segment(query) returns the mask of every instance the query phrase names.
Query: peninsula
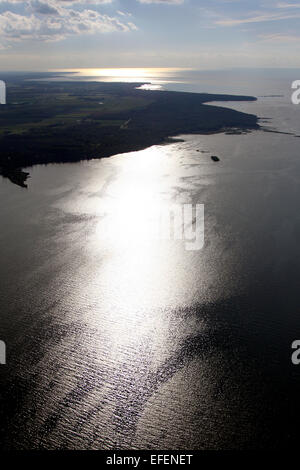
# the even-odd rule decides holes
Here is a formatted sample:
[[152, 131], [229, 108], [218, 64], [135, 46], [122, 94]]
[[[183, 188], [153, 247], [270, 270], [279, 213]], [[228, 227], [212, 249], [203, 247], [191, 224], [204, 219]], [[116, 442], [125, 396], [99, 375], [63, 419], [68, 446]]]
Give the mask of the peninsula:
[[108, 157], [116, 154], [139, 150], [164, 142], [171, 137], [191, 133], [211, 133], [226, 130], [250, 130], [259, 128], [258, 117], [219, 106], [208, 105], [209, 102], [224, 101], [255, 101], [255, 97], [164, 91], [152, 91], [140, 89], [141, 84], [133, 83], [108, 83], [98, 82], [29, 80], [25, 76], [7, 81], [7, 104], [0, 106], [0, 174], [19, 186], [26, 187], [27, 172], [21, 170], [37, 164], [72, 162], [87, 159]]

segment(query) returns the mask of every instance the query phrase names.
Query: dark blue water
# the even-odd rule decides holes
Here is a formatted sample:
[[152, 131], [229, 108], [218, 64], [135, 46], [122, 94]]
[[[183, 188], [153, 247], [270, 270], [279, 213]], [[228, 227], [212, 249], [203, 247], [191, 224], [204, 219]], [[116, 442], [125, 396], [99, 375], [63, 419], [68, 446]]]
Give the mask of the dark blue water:
[[[260, 131], [239, 135], [183, 136], [184, 141], [102, 160], [75, 164], [40, 166], [30, 169], [29, 189], [25, 191], [4, 179], [0, 179], [0, 251], [0, 338], [7, 343], [7, 366], [0, 366], [1, 388], [0, 433], [2, 448], [23, 449], [215, 449], [292, 447], [298, 440], [300, 369], [291, 363], [291, 343], [300, 337], [299, 307], [300, 223], [298, 204], [300, 192], [299, 108], [290, 102], [290, 84], [298, 78], [294, 71], [248, 72], [190, 72], [165, 81], [162, 87], [190, 91], [214, 91], [261, 96], [256, 103], [228, 103], [223, 105], [259, 115], [269, 130], [284, 130], [287, 134]], [[163, 206], [172, 203], [205, 204], [205, 245], [201, 251], [187, 252], [183, 242], [170, 240], [143, 240], [136, 236], [149, 205]], [[123, 208], [113, 220], [114, 237], [103, 236], [113, 223], [107, 216], [107, 207]], [[210, 155], [219, 155], [220, 163], [211, 162]]]

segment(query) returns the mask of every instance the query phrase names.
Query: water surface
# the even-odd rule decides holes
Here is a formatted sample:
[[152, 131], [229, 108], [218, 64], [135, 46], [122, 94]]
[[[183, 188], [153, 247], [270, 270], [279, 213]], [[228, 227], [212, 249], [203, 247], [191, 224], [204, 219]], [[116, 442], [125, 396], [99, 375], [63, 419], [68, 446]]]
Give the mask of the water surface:
[[[4, 179], [0, 179], [0, 250], [0, 336], [8, 346], [8, 365], [1, 368], [1, 441], [4, 448], [33, 449], [214, 449], [284, 447], [293, 445], [298, 438], [300, 368], [291, 365], [291, 342], [299, 336], [299, 246], [300, 223], [298, 206], [300, 187], [299, 132], [299, 108], [290, 103], [290, 82], [298, 77], [288, 73], [268, 74], [257, 73], [191, 73], [173, 83], [166, 75], [164, 87], [181, 90], [253, 94], [260, 97], [256, 103], [228, 103], [223, 105], [271, 119], [263, 122], [269, 128], [284, 130], [292, 135], [259, 131], [244, 135], [181, 136], [184, 140], [102, 160], [60, 165], [36, 166], [30, 170], [29, 190], [23, 190]], [[199, 252], [188, 252], [181, 241], [142, 240], [136, 237], [142, 218], [138, 216], [153, 202], [158, 205], [187, 202], [205, 204], [205, 247]], [[115, 237], [103, 237], [108, 226], [105, 208], [119, 204], [124, 208], [122, 217], [114, 219]], [[210, 155], [219, 155], [220, 163], [212, 163]]]

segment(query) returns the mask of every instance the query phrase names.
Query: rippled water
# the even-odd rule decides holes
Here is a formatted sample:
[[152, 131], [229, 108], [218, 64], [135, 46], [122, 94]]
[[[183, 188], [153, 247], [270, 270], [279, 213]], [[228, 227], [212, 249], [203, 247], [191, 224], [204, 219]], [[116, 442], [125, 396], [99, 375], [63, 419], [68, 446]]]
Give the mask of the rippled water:
[[[299, 336], [299, 246], [300, 223], [298, 206], [300, 187], [299, 139], [293, 135], [258, 132], [242, 135], [183, 136], [184, 141], [97, 161], [74, 164], [38, 166], [31, 169], [28, 191], [0, 179], [0, 250], [0, 338], [7, 342], [9, 364], [0, 368], [1, 386], [0, 435], [3, 448], [36, 449], [216, 449], [292, 446], [298, 439], [300, 369], [290, 364], [291, 342]], [[181, 241], [143, 240], [136, 236], [145, 210], [154, 198], [157, 205], [189, 202], [205, 204], [205, 246], [200, 252], [188, 252]], [[299, 109], [290, 104], [288, 77], [271, 78], [271, 93], [264, 80], [244, 78], [236, 92], [264, 95], [280, 91], [283, 97], [261, 98], [255, 103], [223, 104], [271, 119], [267, 126], [299, 134]], [[121, 204], [125, 212], [115, 220], [115, 237], [102, 237], [108, 225], [105, 209], [110, 205]], [[181, 89], [213, 91], [221, 75], [215, 74], [215, 83], [192, 76], [181, 85]], [[236, 86], [235, 75], [223, 83], [222, 92]], [[210, 155], [219, 155], [220, 163], [212, 163]], [[126, 220], [131, 228], [131, 238], [126, 230]]]

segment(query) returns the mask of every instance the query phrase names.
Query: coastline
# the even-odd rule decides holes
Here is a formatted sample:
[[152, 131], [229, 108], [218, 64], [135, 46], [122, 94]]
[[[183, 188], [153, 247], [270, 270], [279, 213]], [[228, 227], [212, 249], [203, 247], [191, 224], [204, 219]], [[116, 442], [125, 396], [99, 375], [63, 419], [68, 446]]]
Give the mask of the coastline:
[[[0, 136], [0, 174], [24, 189], [29, 173], [22, 170], [40, 164], [76, 162], [84, 160], [108, 158], [114, 155], [143, 150], [154, 145], [168, 144], [182, 134], [201, 134], [206, 135], [226, 132], [231, 134], [242, 133], [260, 129], [257, 116], [240, 112], [229, 108], [207, 104], [214, 101], [256, 101], [255, 97], [249, 96], [163, 91], [154, 91], [137, 89], [136, 84], [128, 83], [124, 84], [91, 82], [88, 89], [82, 82], [60, 82], [59, 86], [51, 82], [47, 85], [36, 82], [30, 90], [31, 101], [21, 106], [9, 105], [0, 114], [0, 124], [5, 123]], [[16, 89], [16, 99], [20, 96], [26, 95], [26, 83]], [[49, 101], [49, 106], [40, 106], [41, 97]], [[61, 110], [54, 102], [62, 96]], [[104, 106], [99, 106], [99, 99], [104, 102]]]

